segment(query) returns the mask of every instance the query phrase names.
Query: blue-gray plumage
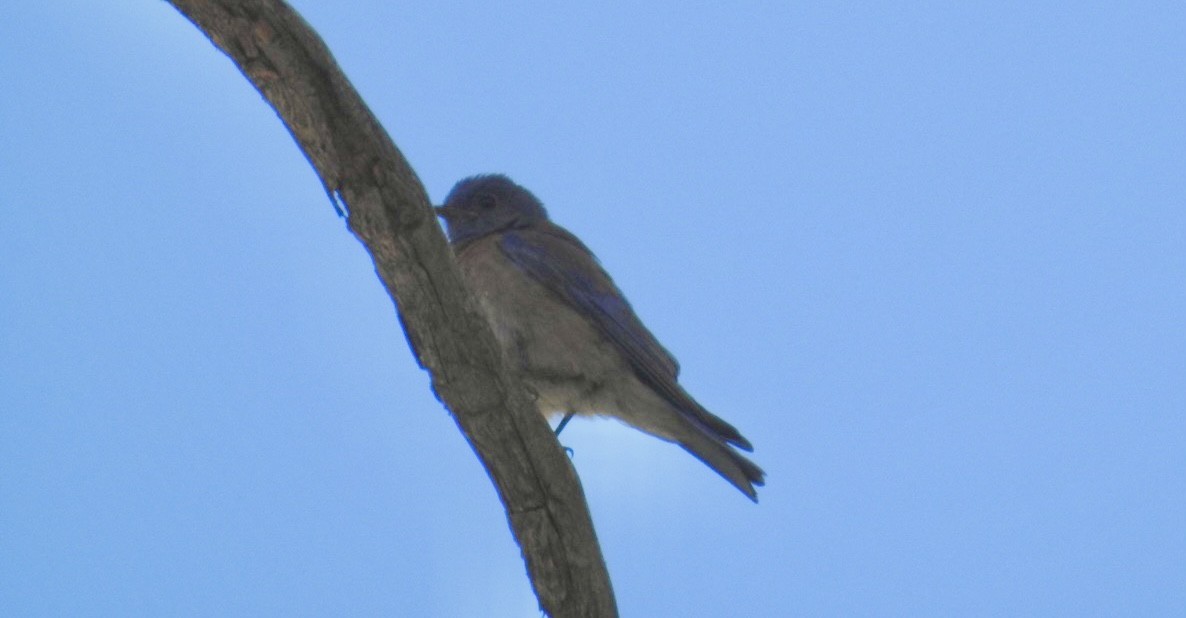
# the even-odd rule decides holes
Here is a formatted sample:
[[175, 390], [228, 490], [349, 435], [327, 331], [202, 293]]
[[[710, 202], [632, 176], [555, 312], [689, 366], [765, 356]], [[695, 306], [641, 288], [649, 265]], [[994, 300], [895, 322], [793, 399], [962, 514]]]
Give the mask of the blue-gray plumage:
[[752, 446], [733, 426], [704, 409], [678, 384], [678, 362], [646, 328], [592, 253], [572, 234], [551, 222], [539, 199], [503, 175], [482, 175], [460, 180], [437, 211], [446, 221], [448, 234], [467, 284], [478, 300], [500, 344], [509, 368], [536, 394], [536, 404], [542, 414], [577, 413], [613, 416], [640, 430], [680, 445], [756, 501], [755, 485], [763, 485], [764, 472], [732, 447], [752, 452]]

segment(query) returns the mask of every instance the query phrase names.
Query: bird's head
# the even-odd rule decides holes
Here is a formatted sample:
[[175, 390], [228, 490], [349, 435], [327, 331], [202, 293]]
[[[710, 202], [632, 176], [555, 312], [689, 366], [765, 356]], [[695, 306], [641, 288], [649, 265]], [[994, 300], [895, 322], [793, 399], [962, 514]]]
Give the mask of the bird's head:
[[458, 182], [446, 197], [444, 205], [435, 208], [436, 213], [445, 220], [448, 237], [452, 243], [461, 243], [504, 230], [523, 227], [547, 220], [547, 214], [541, 202], [527, 190], [502, 175], [479, 175], [466, 178]]

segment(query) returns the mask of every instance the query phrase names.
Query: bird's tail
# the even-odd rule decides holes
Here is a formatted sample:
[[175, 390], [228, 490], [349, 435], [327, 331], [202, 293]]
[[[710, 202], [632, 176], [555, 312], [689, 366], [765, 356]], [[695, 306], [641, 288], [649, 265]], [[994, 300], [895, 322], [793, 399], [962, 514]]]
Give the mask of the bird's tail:
[[[626, 403], [611, 407], [614, 416], [639, 430], [677, 444], [718, 473], [753, 501], [758, 502], [755, 487], [764, 485], [765, 471], [738, 452], [737, 448], [751, 450], [752, 446], [735, 428], [709, 413], [684, 393], [682, 398], [695, 408], [693, 414], [675, 405], [640, 382], [637, 391], [622, 398]], [[704, 422], [701, 417], [710, 417], [715, 423]], [[728, 431], [722, 431], [720, 427], [727, 427]], [[738, 444], [736, 449], [730, 444]]]
[[687, 432], [678, 438], [676, 443], [703, 462], [731, 483], [753, 501], [758, 502], [755, 487], [764, 485], [765, 472], [761, 468], [728, 445], [702, 431]]

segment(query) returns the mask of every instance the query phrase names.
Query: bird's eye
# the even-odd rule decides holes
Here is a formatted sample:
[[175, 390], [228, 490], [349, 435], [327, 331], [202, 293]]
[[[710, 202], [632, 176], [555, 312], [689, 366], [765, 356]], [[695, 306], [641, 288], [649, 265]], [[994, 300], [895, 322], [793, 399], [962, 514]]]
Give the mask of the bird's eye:
[[477, 197], [478, 204], [482, 209], [489, 210], [494, 208], [496, 204], [496, 200], [494, 196], [490, 194], [482, 194]]

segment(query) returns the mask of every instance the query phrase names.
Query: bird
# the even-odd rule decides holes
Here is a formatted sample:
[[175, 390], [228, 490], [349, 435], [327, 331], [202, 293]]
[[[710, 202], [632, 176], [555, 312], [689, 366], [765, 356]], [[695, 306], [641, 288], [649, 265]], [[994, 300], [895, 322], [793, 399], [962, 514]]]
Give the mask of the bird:
[[444, 221], [448, 238], [468, 289], [475, 297], [498, 342], [506, 366], [534, 396], [536, 407], [547, 418], [564, 415], [557, 433], [573, 414], [608, 416], [662, 440], [675, 443], [713, 469], [754, 502], [758, 502], [755, 486], [764, 486], [765, 472], [737, 450], [752, 452], [753, 446], [735, 427], [706, 410], [678, 382], [679, 366], [675, 358], [649, 331], [592, 252], [575, 235], [551, 221], [540, 199], [502, 174], [483, 174], [460, 179], [435, 211]]

